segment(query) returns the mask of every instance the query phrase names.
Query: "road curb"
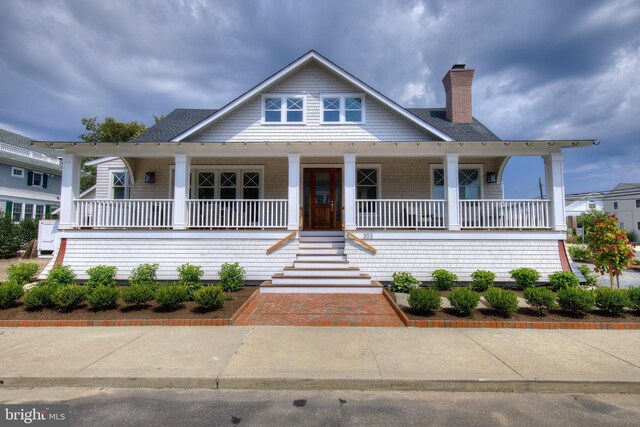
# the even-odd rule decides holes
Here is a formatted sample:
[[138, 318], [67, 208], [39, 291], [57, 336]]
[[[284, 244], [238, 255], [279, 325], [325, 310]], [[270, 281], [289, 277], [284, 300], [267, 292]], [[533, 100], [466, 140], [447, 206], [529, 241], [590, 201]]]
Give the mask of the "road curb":
[[464, 380], [373, 379], [335, 378], [310, 379], [290, 378], [252, 378], [228, 377], [218, 378], [184, 377], [162, 378], [114, 377], [5, 377], [0, 380], [0, 388], [5, 387], [66, 387], [113, 388], [162, 388], [205, 389], [306, 390], [356, 390], [395, 391], [429, 391], [535, 393], [615, 393], [640, 394], [640, 382], [608, 381], [536, 381]]

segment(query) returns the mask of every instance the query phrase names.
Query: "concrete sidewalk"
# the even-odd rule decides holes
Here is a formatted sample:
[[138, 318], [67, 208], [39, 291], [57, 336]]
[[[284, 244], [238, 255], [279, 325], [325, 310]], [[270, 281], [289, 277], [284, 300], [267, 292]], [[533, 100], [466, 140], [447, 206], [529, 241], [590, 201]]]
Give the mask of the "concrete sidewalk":
[[10, 328], [0, 329], [0, 380], [3, 386], [169, 387], [198, 388], [356, 389], [577, 392], [640, 392], [640, 333], [636, 331], [576, 330], [456, 329], [326, 327], [257, 327], [170, 327]]

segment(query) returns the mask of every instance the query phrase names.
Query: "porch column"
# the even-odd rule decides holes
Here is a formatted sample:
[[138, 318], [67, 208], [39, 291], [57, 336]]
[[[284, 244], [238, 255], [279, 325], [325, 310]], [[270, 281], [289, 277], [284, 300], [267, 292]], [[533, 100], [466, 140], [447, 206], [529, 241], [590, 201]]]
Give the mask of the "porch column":
[[60, 212], [59, 229], [72, 229], [76, 224], [76, 207], [75, 200], [79, 195], [81, 157], [70, 153], [65, 153], [62, 157], [62, 172], [61, 183], [60, 206]]
[[179, 230], [186, 229], [188, 222], [186, 201], [189, 197], [190, 171], [190, 157], [185, 154], [175, 154], [175, 170], [174, 189], [173, 212], [173, 229], [177, 229]]
[[288, 215], [287, 226], [288, 230], [299, 230], [300, 206], [300, 154], [288, 154]]
[[447, 201], [447, 222], [448, 230], [452, 230], [456, 231], [461, 229], [459, 218], [459, 154], [455, 153], [446, 153], [444, 159], [445, 197]]
[[356, 154], [352, 153], [349, 153], [344, 155], [344, 209], [344, 226], [345, 230], [356, 230]]
[[549, 201], [549, 219], [552, 230], [559, 231], [566, 231], [567, 227], [565, 214], [564, 195], [563, 162], [564, 153], [552, 153], [547, 155], [543, 156], [545, 167], [545, 179], [547, 198]]

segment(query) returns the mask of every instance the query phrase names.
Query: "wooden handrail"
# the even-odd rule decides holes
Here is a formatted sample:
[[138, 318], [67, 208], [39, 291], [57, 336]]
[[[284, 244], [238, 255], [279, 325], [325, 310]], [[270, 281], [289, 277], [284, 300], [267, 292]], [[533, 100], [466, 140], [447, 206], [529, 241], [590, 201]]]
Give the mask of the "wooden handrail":
[[351, 232], [347, 231], [346, 233], [348, 237], [368, 250], [374, 254], [378, 253], [377, 252], [377, 249], [376, 249], [361, 239]]
[[284, 244], [296, 236], [297, 232], [294, 231], [267, 249], [266, 253], [269, 254], [271, 253]]

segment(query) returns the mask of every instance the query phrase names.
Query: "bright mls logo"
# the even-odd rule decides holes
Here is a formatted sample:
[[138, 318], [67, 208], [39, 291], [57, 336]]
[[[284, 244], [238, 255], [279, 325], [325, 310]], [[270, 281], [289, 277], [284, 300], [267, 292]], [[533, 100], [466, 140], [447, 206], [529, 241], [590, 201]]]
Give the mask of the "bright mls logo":
[[0, 405], [1, 413], [1, 418], [4, 422], [0, 424], [4, 426], [32, 425], [37, 426], [69, 426], [69, 405], [63, 404], [57, 404], [45, 405], [39, 404], [37, 405]]

